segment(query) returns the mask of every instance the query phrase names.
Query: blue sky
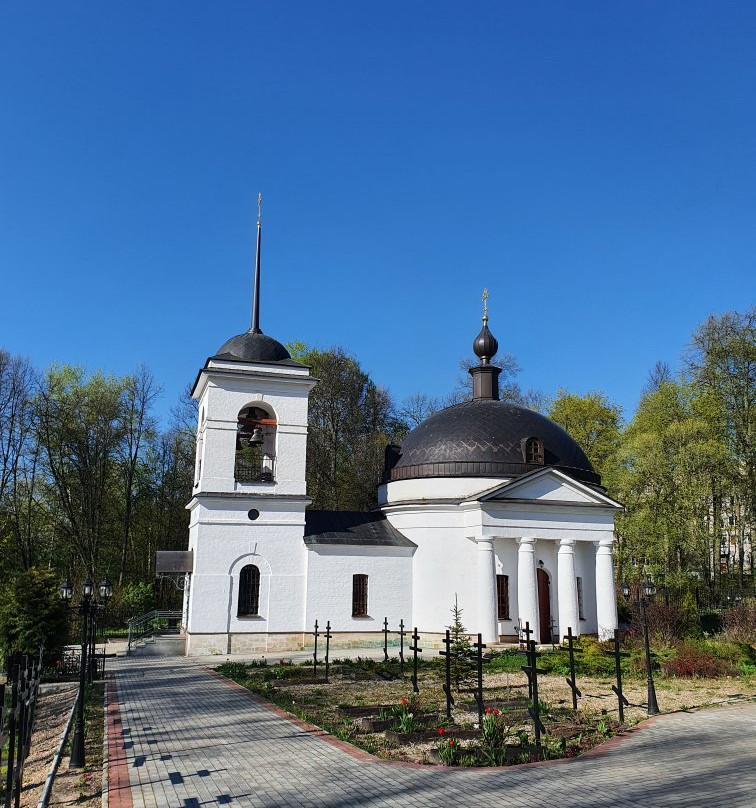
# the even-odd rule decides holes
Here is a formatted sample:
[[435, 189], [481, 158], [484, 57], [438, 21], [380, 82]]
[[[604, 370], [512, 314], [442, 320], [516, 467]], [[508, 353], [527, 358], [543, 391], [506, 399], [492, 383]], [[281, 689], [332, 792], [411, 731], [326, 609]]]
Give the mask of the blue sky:
[[481, 289], [490, 288], [490, 325], [502, 348], [518, 356], [523, 388], [602, 390], [631, 413], [650, 367], [660, 358], [676, 365], [693, 329], [710, 314], [753, 303], [756, 245], [756, 5], [739, 2], [326, 2], [16, 2], [0, 8], [0, 264], [3, 298], [0, 345], [43, 366], [57, 360], [124, 374], [144, 361], [163, 387], [166, 412], [206, 358], [229, 337], [248, 328], [257, 192], [264, 192], [262, 328], [281, 341], [300, 340], [323, 348], [342, 344], [398, 399], [420, 390], [437, 396], [449, 390], [479, 328]]

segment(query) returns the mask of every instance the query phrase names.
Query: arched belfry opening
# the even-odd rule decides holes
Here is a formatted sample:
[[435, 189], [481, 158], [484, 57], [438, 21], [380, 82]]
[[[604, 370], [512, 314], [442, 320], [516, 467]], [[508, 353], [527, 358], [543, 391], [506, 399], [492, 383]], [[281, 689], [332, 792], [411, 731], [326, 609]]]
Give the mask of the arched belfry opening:
[[234, 474], [235, 481], [243, 483], [271, 483], [275, 481], [276, 437], [277, 420], [274, 413], [263, 404], [257, 403], [243, 408], [238, 414]]

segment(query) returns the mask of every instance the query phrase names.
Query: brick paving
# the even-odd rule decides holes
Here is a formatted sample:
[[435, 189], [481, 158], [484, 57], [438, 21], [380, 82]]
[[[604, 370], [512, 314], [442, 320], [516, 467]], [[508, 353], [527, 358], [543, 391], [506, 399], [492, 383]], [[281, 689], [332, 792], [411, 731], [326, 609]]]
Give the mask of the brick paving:
[[699, 808], [756, 808], [756, 708], [754, 704], [663, 716], [608, 747], [602, 754], [571, 760], [502, 769], [459, 770], [378, 762], [347, 753], [303, 724], [283, 718], [190, 659], [155, 657], [119, 660], [116, 665], [117, 695], [111, 688], [111, 719], [109, 756], [117, 771], [129, 774], [111, 783], [108, 808], [195, 808], [228, 805], [261, 808], [350, 808], [355, 805], [382, 808], [488, 807], [516, 808]]

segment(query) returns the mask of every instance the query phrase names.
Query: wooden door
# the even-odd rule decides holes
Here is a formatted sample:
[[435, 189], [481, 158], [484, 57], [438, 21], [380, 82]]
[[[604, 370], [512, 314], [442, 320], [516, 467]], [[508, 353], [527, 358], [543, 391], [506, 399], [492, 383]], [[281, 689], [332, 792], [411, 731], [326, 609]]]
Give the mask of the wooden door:
[[539, 625], [540, 643], [546, 644], [551, 642], [551, 624], [550, 601], [550, 583], [548, 574], [542, 569], [538, 567], [537, 572], [538, 600], [539, 606]]

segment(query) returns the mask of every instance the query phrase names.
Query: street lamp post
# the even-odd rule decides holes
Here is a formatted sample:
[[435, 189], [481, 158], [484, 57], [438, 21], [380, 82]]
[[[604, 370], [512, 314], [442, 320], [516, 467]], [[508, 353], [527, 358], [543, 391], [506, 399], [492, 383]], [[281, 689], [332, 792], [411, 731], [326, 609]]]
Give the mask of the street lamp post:
[[[659, 714], [659, 710], [652, 673], [649, 632], [646, 607], [648, 600], [655, 594], [656, 589], [650, 576], [648, 576], [639, 593], [639, 598], [641, 609], [647, 679], [647, 714], [651, 716]], [[622, 589], [624, 597], [630, 599], [630, 587], [624, 582]]]
[[[77, 714], [74, 732], [69, 768], [82, 768], [85, 764], [84, 729], [84, 711], [85, 687], [87, 680], [88, 658], [90, 616], [97, 607], [98, 603], [93, 603], [92, 598], [94, 588], [91, 580], [87, 579], [82, 588], [82, 597], [78, 605], [78, 610], [82, 619], [82, 632], [80, 666], [79, 689], [77, 699]], [[59, 595], [63, 601], [68, 602], [73, 598], [73, 590], [66, 579], [59, 587]], [[106, 577], [100, 585], [100, 595], [106, 600], [111, 591], [110, 585]]]

